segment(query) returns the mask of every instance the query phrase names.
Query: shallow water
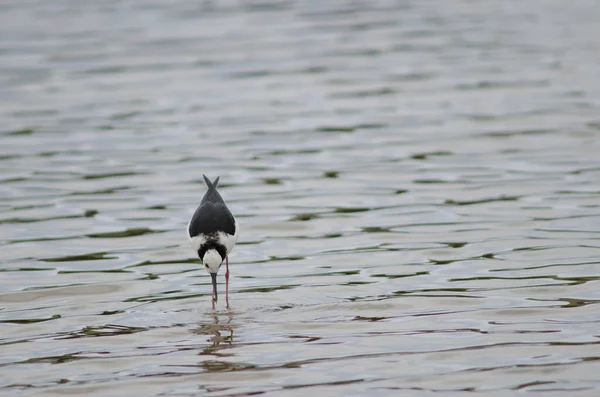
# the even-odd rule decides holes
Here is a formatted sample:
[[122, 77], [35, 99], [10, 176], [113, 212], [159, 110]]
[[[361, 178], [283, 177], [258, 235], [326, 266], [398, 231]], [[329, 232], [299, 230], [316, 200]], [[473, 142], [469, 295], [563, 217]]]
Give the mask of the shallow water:
[[[593, 1], [446, 1], [394, 2], [306, 1], [141, 2], [131, 1], [81, 2], [8, 1], [0, 4], [0, 394], [8, 396], [254, 395], [399, 396], [461, 395], [466, 391], [489, 395], [594, 396], [600, 394], [600, 283], [600, 155], [599, 9]], [[216, 311], [210, 309], [210, 281], [187, 242], [184, 227], [205, 191], [201, 174], [221, 177], [221, 192], [241, 224], [241, 237], [231, 257], [230, 310], [226, 309], [223, 294]]]

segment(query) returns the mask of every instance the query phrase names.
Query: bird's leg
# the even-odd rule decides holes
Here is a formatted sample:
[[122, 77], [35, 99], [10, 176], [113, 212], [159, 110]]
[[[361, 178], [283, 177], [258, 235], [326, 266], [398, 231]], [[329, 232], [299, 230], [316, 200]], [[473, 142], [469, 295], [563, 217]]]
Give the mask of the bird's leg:
[[226, 303], [227, 307], [229, 307], [228, 296], [228, 287], [229, 275], [228, 260], [228, 256], [226, 256], [226, 271], [225, 275], [226, 283]]

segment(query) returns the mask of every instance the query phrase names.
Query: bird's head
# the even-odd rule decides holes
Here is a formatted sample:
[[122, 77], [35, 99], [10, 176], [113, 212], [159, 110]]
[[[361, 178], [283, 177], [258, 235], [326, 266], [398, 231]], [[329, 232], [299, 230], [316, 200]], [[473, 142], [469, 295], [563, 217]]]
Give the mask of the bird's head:
[[212, 274], [216, 274], [218, 271], [223, 261], [223, 259], [220, 254], [216, 249], [207, 249], [204, 253], [201, 259], [207, 271]]
[[210, 273], [212, 281], [213, 289], [213, 299], [216, 303], [218, 299], [217, 288], [217, 283], [216, 279], [217, 273], [223, 261], [223, 258], [217, 249], [212, 248], [208, 249], [200, 256], [204, 265], [206, 270]]

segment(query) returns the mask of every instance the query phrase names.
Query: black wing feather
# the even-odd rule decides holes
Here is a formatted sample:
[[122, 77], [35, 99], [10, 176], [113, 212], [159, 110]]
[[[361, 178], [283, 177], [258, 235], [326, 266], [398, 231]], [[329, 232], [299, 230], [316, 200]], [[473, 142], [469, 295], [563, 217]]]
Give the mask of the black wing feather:
[[208, 188], [208, 190], [205, 194], [201, 202], [201, 205], [207, 202], [225, 204], [223, 199], [218, 192], [216, 188], [219, 181], [219, 176], [211, 183], [209, 179], [204, 175], [203, 176]]
[[203, 203], [199, 206], [192, 217], [188, 231], [191, 238], [203, 234], [210, 235], [222, 231], [231, 235], [235, 235], [235, 221], [233, 216], [227, 207], [222, 201], [215, 203], [203, 199]]

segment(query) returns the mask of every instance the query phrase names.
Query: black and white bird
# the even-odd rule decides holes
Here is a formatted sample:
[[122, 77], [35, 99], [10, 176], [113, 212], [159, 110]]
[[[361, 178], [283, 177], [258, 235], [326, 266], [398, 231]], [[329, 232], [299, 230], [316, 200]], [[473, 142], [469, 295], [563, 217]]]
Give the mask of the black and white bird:
[[203, 174], [208, 189], [188, 224], [187, 229], [188, 236], [193, 246], [205, 268], [211, 274], [213, 289], [212, 298], [213, 310], [218, 298], [216, 276], [224, 260], [226, 264], [226, 300], [228, 306], [228, 283], [229, 277], [228, 256], [237, 242], [239, 229], [237, 222], [217, 190], [219, 176], [212, 182]]

